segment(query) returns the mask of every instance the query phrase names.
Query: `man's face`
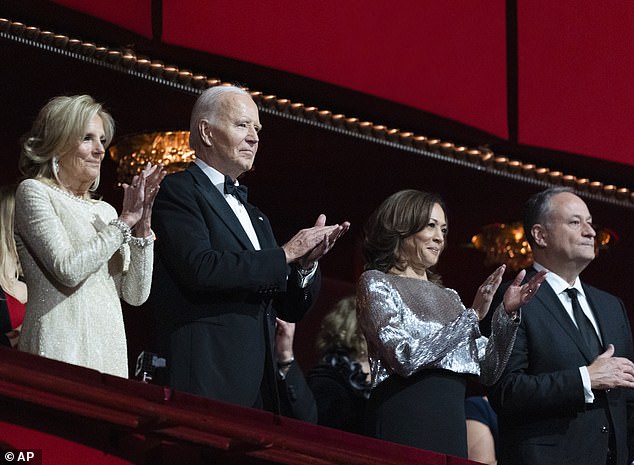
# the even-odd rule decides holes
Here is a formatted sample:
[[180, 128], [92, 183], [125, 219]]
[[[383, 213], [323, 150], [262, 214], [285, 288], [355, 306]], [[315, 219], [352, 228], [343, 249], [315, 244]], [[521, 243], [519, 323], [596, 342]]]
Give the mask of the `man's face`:
[[259, 139], [257, 134], [261, 127], [257, 106], [253, 101], [250, 96], [237, 93], [228, 93], [221, 96], [218, 104], [217, 117], [213, 125], [208, 126], [211, 141], [210, 154], [210, 161], [212, 166], [224, 174], [230, 176], [234, 179], [251, 169], [257, 152]]
[[551, 209], [542, 226], [541, 245], [546, 247], [546, 252], [552, 259], [562, 263], [574, 263], [584, 266], [595, 258], [595, 232], [592, 226], [592, 218], [585, 202], [572, 193], [564, 192], [551, 197]]

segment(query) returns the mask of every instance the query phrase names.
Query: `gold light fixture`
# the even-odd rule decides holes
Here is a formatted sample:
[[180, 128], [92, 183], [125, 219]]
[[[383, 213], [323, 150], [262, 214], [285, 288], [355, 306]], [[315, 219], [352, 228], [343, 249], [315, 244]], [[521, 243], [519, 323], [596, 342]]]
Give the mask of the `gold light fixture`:
[[153, 164], [163, 164], [167, 172], [171, 173], [184, 170], [188, 164], [196, 158], [194, 152], [189, 145], [189, 131], [169, 131], [163, 132], [142, 133], [126, 136], [118, 140], [116, 144], [110, 147], [110, 157], [118, 164], [117, 175], [119, 183], [129, 183], [135, 175], [139, 173], [149, 162]]
[[[485, 265], [495, 265], [504, 264], [516, 271], [530, 266], [533, 262], [532, 250], [525, 236], [522, 222], [515, 222], [510, 224], [500, 223], [491, 224], [482, 227], [481, 232], [473, 236], [470, 245], [480, 251], [485, 252]], [[595, 245], [595, 253], [608, 248], [612, 244], [618, 241], [618, 237], [612, 230], [605, 228], [596, 228]]]

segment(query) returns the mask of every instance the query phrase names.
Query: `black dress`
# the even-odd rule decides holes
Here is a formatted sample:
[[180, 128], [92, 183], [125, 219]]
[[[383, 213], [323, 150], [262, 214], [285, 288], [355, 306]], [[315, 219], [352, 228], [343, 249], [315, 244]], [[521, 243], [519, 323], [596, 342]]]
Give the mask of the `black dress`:
[[467, 458], [467, 446], [464, 401], [467, 377], [447, 370], [424, 369], [406, 378], [393, 374], [374, 389], [368, 403], [366, 429], [368, 435], [390, 441], [436, 452]]

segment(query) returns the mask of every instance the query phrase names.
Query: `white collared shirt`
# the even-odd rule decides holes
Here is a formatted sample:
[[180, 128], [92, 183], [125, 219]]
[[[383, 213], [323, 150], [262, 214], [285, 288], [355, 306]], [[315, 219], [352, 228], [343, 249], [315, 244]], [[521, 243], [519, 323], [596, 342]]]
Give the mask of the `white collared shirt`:
[[[578, 327], [577, 323], [574, 317], [571, 299], [566, 292], [567, 289], [571, 287], [576, 289], [579, 302], [584, 313], [592, 324], [599, 338], [603, 343], [598, 328], [598, 324], [587, 300], [584, 289], [581, 285], [579, 277], [577, 277], [572, 287], [563, 278], [562, 278], [553, 272], [549, 272], [546, 276], [546, 280], [560, 300], [574, 324]], [[546, 270], [546, 268], [536, 262], [533, 266], [537, 271]]]
[[[225, 194], [224, 189], [225, 176], [217, 170], [207, 164], [199, 158], [196, 158], [194, 162], [205, 174], [225, 199], [236, 215], [249, 239], [256, 250], [262, 250], [256, 233], [248, 213], [244, 205], [233, 195]], [[235, 185], [239, 185], [238, 180]]]
[[[261, 250], [260, 244], [252, 223], [244, 205], [233, 195], [227, 194], [224, 191], [225, 176], [217, 170], [207, 164], [199, 158], [196, 158], [194, 162], [205, 174], [225, 199], [236, 215], [248, 237], [256, 250]], [[303, 275], [299, 275], [298, 280], [299, 286], [303, 289], [307, 287], [313, 282], [317, 267], [317, 263], [315, 263], [309, 274]], [[235, 185], [239, 185], [238, 180]]]
[[[573, 314], [572, 303], [570, 298], [566, 292], [567, 289], [571, 287], [565, 280], [555, 273], [549, 270], [539, 263], [535, 262], [532, 266], [538, 271], [546, 270], [549, 271], [545, 279], [554, 291], [574, 324], [578, 326]], [[603, 344], [596, 319], [587, 300], [583, 287], [581, 285], [578, 275], [572, 287], [576, 289], [579, 302], [584, 313], [592, 324], [602, 344]], [[583, 381], [585, 400], [586, 403], [593, 403], [594, 397], [591, 387], [591, 383], [588, 371], [587, 366], [578, 367]]]

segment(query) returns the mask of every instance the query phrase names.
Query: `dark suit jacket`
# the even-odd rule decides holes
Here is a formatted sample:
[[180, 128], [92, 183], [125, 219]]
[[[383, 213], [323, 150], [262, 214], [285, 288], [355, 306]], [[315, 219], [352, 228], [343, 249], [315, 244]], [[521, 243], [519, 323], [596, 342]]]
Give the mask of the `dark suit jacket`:
[[284, 378], [278, 375], [278, 391], [280, 396], [281, 406], [281, 414], [285, 416], [312, 423], [317, 423], [318, 419], [318, 415], [317, 406], [313, 394], [308, 385], [305, 377], [300, 367], [297, 363], [293, 363]]
[[[608, 430], [613, 424], [618, 464], [626, 464], [632, 453], [632, 436], [627, 427], [631, 425], [632, 389], [613, 389], [606, 391], [596, 391], [594, 404], [586, 405], [579, 367], [590, 365], [592, 361], [577, 329], [549, 284], [544, 282], [534, 298], [522, 308], [522, 319], [511, 356], [502, 378], [490, 393], [490, 399], [499, 416], [501, 452], [498, 462], [502, 465], [543, 465], [550, 464], [601, 465], [605, 463], [609, 435]], [[606, 346], [610, 343], [615, 346], [615, 356], [633, 358], [631, 327], [622, 301], [614, 296], [586, 284], [582, 284], [599, 326], [603, 342]], [[496, 297], [501, 300], [502, 288]]]
[[277, 401], [275, 372], [271, 346], [276, 316], [291, 322], [300, 320], [314, 300], [319, 288], [319, 274], [307, 289], [299, 288], [297, 271], [286, 264], [284, 252], [276, 243], [269, 221], [263, 213], [249, 203], [246, 207], [263, 250], [255, 250], [230, 206], [199, 167], [192, 163], [186, 171], [166, 176], [153, 207], [152, 225], [157, 237], [151, 302], [157, 322], [158, 352], [167, 359], [168, 382], [173, 388], [227, 402], [273, 409], [272, 403]]

